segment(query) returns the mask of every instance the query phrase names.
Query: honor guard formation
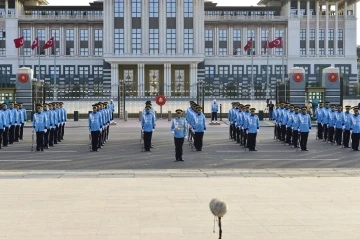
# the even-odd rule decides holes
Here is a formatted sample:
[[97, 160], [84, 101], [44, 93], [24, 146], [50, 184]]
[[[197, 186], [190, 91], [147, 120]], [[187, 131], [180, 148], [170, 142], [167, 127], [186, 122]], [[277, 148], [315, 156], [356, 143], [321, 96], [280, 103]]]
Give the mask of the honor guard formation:
[[256, 138], [259, 131], [259, 118], [255, 114], [256, 108], [250, 108], [250, 105], [243, 105], [238, 102], [232, 102], [232, 109], [229, 110], [228, 119], [230, 123], [229, 134], [229, 138], [235, 141], [241, 146], [250, 151], [256, 151]]
[[[91, 106], [93, 107], [93, 112], [89, 114], [88, 122], [89, 126], [89, 137], [90, 145], [89, 147], [91, 152], [98, 152], [99, 147], [101, 149], [109, 139], [109, 134], [110, 124], [112, 120], [114, 109], [113, 105], [109, 107], [108, 102], [99, 102]], [[110, 106], [112, 104], [112, 100], [111, 102]]]
[[36, 151], [44, 151], [44, 148], [49, 150], [49, 146], [52, 147], [60, 142], [64, 139], [64, 132], [65, 126], [67, 119], [67, 112], [62, 102], [52, 102], [54, 103], [36, 104], [36, 112], [33, 117], [33, 121], [32, 124], [33, 128], [32, 135], [32, 152], [34, 145], [34, 133], [36, 133]]
[[14, 144], [15, 142], [19, 142], [19, 140], [23, 140], [23, 132], [24, 124], [26, 123], [27, 119], [26, 111], [23, 107], [23, 103], [19, 103], [9, 102], [9, 109], [6, 103], [2, 103], [2, 109], [0, 112], [0, 150], [3, 146], [7, 148], [9, 144]]

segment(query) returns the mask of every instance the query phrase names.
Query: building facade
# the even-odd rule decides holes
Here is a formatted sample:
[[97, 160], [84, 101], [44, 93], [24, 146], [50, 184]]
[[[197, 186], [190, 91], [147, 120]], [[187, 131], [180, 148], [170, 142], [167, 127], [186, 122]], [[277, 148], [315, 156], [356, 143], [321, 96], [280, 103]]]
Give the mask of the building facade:
[[[150, 97], [159, 94], [176, 98], [193, 98], [197, 96], [199, 83], [204, 85], [204, 96], [246, 99], [276, 98], [276, 87], [279, 81], [286, 81], [288, 69], [296, 66], [305, 68], [307, 86], [317, 86], [321, 80], [321, 70], [329, 66], [339, 67], [343, 81], [345, 98], [357, 95], [356, 87], [357, 83], [356, 18], [356, 0], [261, 0], [258, 6], [240, 7], [222, 7], [210, 1], [198, 0], [105, 0], [91, 3], [87, 6], [48, 6], [46, 0], [0, 0], [0, 88], [10, 88], [14, 86], [16, 69], [24, 65], [34, 70], [34, 77], [45, 80], [49, 97], [56, 96], [63, 99], [103, 97], [118, 97], [119, 85], [123, 85], [126, 96], [136, 99]], [[37, 36], [41, 47], [51, 37], [55, 37], [55, 48], [44, 50], [40, 48], [31, 49], [32, 42]], [[264, 50], [266, 42], [282, 36], [283, 47]], [[24, 48], [15, 49], [13, 39], [24, 36]], [[253, 44], [249, 51], [244, 51], [244, 47], [251, 39]]]

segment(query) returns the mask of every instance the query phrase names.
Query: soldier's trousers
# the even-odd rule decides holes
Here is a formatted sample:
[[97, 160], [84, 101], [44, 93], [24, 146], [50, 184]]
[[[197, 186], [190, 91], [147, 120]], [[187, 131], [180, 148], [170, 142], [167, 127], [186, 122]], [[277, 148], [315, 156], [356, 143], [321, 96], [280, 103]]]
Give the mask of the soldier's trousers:
[[12, 144], [14, 143], [15, 135], [15, 125], [11, 125], [9, 131], [9, 143]]
[[324, 137], [323, 135], [325, 142], [328, 138], [328, 128], [327, 124], [324, 124], [323, 127]]
[[282, 136], [281, 131], [281, 126], [279, 125], [277, 125], [277, 138], [280, 142], [281, 140], [281, 134]]
[[337, 145], [341, 145], [342, 143], [342, 128], [338, 129], [340, 128], [336, 128], [335, 134], [335, 138]]
[[36, 132], [36, 140], [37, 144], [36, 149], [38, 150], [42, 149], [40, 150], [43, 150], [44, 140], [44, 132]]
[[233, 133], [232, 132], [233, 136], [233, 140], [236, 141], [237, 141], [237, 130], [236, 130], [237, 128], [234, 123], [232, 127]]
[[3, 144], [4, 146], [8, 146], [9, 140], [9, 128], [7, 127], [5, 127], [5, 130], [3, 132]]
[[63, 126], [62, 124], [61, 138], [62, 141], [64, 137], [64, 134], [65, 122]]
[[45, 132], [44, 135], [44, 147], [49, 147], [49, 140], [50, 130], [47, 130], [46, 134]]
[[350, 130], [345, 130], [343, 133], [343, 143], [344, 147], [349, 147], [350, 134]]
[[299, 147], [298, 143], [299, 137], [299, 132], [297, 130], [293, 130], [292, 135], [292, 143], [294, 147]]
[[15, 142], [19, 142], [20, 127], [20, 125], [16, 125], [18, 126], [15, 126], [15, 137], [14, 135]]
[[58, 132], [58, 126], [55, 126], [54, 131], [54, 135], [53, 133], [54, 137], [53, 140], [54, 138], [54, 144], [57, 144], [58, 142], [58, 136], [57, 138]]
[[291, 144], [292, 132], [292, 131], [291, 127], [289, 127], [287, 128], [286, 137], [286, 141], [284, 141], [288, 144]]
[[249, 133], [247, 134], [248, 136], [248, 140], [247, 138], [248, 142], [247, 145], [249, 150], [255, 150], [256, 144], [256, 139], [257, 133]]
[[300, 137], [300, 146], [302, 150], [306, 150], [307, 148], [307, 142], [309, 133], [307, 132], [301, 132], [300, 135], [301, 139]]
[[232, 129], [233, 125], [231, 124], [230, 123], [229, 130], [230, 139], [233, 139], [233, 133], [232, 135], [233, 131]]
[[240, 128], [238, 127], [236, 127], [237, 141], [237, 143], [240, 143]]
[[243, 130], [243, 135], [242, 144], [243, 146], [247, 146], [248, 134], [247, 135], [248, 130], [246, 129]]
[[23, 140], [23, 135], [24, 123], [21, 123], [20, 128], [19, 136], [20, 140]]
[[109, 124], [107, 127], [107, 136], [106, 140], [110, 139], [109, 138], [109, 133], [110, 125], [110, 121]]
[[92, 151], [96, 151], [98, 150], [99, 140], [100, 131], [91, 131], [91, 139]]
[[176, 160], [182, 160], [183, 150], [183, 148], [184, 138], [175, 138], [174, 136], [175, 152], [175, 156]]
[[328, 140], [331, 142], [335, 141], [334, 140], [334, 135], [335, 131], [334, 127], [329, 127], [328, 130]]
[[317, 128], [318, 130], [317, 135], [318, 139], [323, 139], [323, 127], [321, 123], [317, 123]]
[[151, 140], [152, 132], [144, 132], [144, 150], [146, 151], [150, 151], [151, 145]]
[[352, 136], [352, 149], [354, 150], [358, 150], [359, 146], [360, 133], [352, 133], [351, 138]]
[[195, 132], [194, 142], [194, 146], [197, 150], [201, 150], [203, 145], [203, 138], [204, 132]]
[[285, 141], [286, 133], [286, 125], [281, 125], [281, 141]]
[[62, 128], [62, 124], [60, 123], [58, 127], [57, 135], [56, 135], [58, 143], [59, 142], [61, 142]]
[[55, 129], [53, 128], [48, 131], [50, 131], [49, 136], [49, 146], [53, 146], [54, 144], [54, 135]]
[[98, 139], [98, 148], [101, 148], [102, 144], [103, 145], [102, 141], [103, 137], [102, 139], [103, 136], [103, 133], [105, 132], [101, 131], [100, 131]]
[[0, 132], [0, 148], [2, 148], [3, 135], [3, 131], [4, 131], [1, 127]]
[[240, 129], [240, 143], [242, 146], [243, 143], [244, 131], [241, 127]]

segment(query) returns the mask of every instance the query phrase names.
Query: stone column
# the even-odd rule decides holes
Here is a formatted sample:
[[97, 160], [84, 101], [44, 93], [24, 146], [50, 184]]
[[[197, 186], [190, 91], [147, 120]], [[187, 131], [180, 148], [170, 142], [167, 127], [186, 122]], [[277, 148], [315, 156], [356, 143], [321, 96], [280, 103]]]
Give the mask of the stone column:
[[309, 14], [310, 8], [310, 4], [309, 0], [307, 0], [306, 5], [306, 17], [307, 21], [306, 36], [306, 55], [309, 56], [309, 50], [310, 46], [309, 41], [309, 34], [310, 30], [309, 32], [310, 26], [310, 19], [311, 19]]
[[316, 0], [316, 22], [315, 43], [315, 55], [318, 56], [319, 54], [319, 21], [321, 12], [319, 8], [320, 8], [319, 1], [320, 0]]
[[218, 55], [219, 49], [219, 29], [218, 25], [215, 25], [214, 33], [213, 37], [214, 45], [214, 54], [215, 56]]
[[144, 96], [145, 86], [145, 68], [143, 63], [139, 63], [137, 66], [138, 72], [138, 96]]
[[228, 31], [228, 52], [229, 56], [233, 56], [233, 27], [234, 26], [230, 25]]
[[164, 94], [166, 97], [171, 96], [171, 64], [169, 63], [165, 63], [164, 66]]
[[197, 63], [191, 63], [190, 66], [190, 79], [189, 83], [190, 87], [190, 97], [196, 97], [197, 91], [196, 93], [197, 85]]
[[112, 63], [111, 66], [111, 98], [116, 98], [118, 95], [119, 73], [118, 64], [116, 63]]
[[166, 52], [166, 1], [159, 1], [159, 54], [165, 54]]
[[326, 57], [329, 53], [328, 52], [328, 43], [329, 35], [328, 37], [329, 21], [329, 3], [330, 2], [326, 1], [326, 19], [325, 34], [325, 55]]

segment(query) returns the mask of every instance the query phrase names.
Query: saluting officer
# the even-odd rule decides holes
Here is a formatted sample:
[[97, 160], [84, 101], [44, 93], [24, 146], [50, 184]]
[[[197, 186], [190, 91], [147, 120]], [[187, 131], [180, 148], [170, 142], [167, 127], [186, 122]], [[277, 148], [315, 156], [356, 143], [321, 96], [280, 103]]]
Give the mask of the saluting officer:
[[5, 113], [2, 112], [4, 111], [0, 111], [0, 149], [2, 149], [3, 134], [6, 127], [6, 124]]
[[175, 150], [175, 154], [176, 162], [179, 161], [184, 161], [182, 157], [183, 153], [183, 145], [184, 141], [187, 137], [187, 132], [186, 121], [182, 116], [182, 112], [184, 112], [180, 109], [177, 109], [176, 112], [177, 115], [175, 119], [172, 120], [171, 131], [174, 137]]
[[93, 112], [89, 114], [88, 122], [89, 126], [89, 130], [91, 134], [91, 140], [92, 152], [98, 152], [99, 141], [100, 137], [100, 133], [102, 125], [102, 118], [101, 114], [98, 113], [97, 106], [95, 105], [93, 105]]
[[321, 140], [322, 138], [323, 140], [323, 121], [324, 113], [323, 102], [319, 102], [319, 106], [316, 110], [315, 115], [317, 122], [317, 126], [318, 132], [317, 138]]
[[311, 119], [309, 114], [307, 114], [307, 107], [305, 106], [303, 107], [302, 108], [302, 114], [299, 115], [299, 126], [298, 130], [300, 133], [300, 146], [302, 151], [308, 151], [307, 146], [307, 144], [308, 136], [311, 131]]
[[249, 116], [247, 118], [247, 125], [246, 123], [248, 138], [247, 146], [249, 149], [249, 151], [257, 151], [255, 147], [256, 147], [256, 140], [257, 134], [259, 131], [259, 127], [260, 127], [259, 123], [259, 119], [257, 115], [255, 115], [255, 108], [251, 108], [250, 111], [251, 112]]
[[194, 140], [194, 145], [197, 151], [202, 151], [203, 143], [203, 139], [204, 133], [206, 130], [206, 121], [205, 116], [202, 112], [202, 109], [199, 105], [197, 108], [197, 113], [194, 117], [194, 133], [195, 131]]
[[344, 126], [345, 128], [343, 132], [343, 144], [344, 148], [349, 148], [350, 132], [350, 128], [352, 115], [350, 113], [351, 106], [345, 106], [345, 110], [346, 110], [344, 114]]
[[11, 126], [11, 113], [9, 109], [7, 109], [7, 104], [3, 103], [2, 105], [3, 109], [3, 111], [5, 118], [5, 128], [3, 132], [3, 145], [4, 147], [8, 147], [9, 139], [9, 130]]
[[342, 106], [340, 105], [338, 105], [338, 109], [335, 113], [335, 117], [336, 121], [335, 126], [335, 140], [338, 146], [342, 144], [342, 133], [344, 129], [345, 131], [345, 123], [344, 114], [342, 111]]
[[155, 120], [154, 116], [151, 112], [151, 106], [149, 105], [148, 104], [145, 108], [146, 112], [142, 117], [142, 122], [141, 122], [143, 133], [144, 131], [144, 138], [143, 136], [144, 142], [144, 150], [150, 152], [151, 150], [151, 143], [153, 130], [155, 129]]
[[39, 105], [37, 105], [37, 113], [34, 114], [33, 119], [33, 127], [36, 133], [36, 140], [37, 144], [36, 149], [38, 151], [43, 151], [44, 149], [44, 133], [48, 132], [47, 131], [47, 126], [46, 128], [47, 123], [47, 119], [46, 115], [42, 112], [42, 109], [41, 104]]
[[19, 103], [20, 119], [20, 127], [19, 136], [20, 140], [23, 140], [23, 132], [24, 124], [26, 124], [27, 118], [27, 113], [25, 108], [23, 108], [23, 103]]
[[352, 146], [351, 146], [353, 151], [359, 151], [359, 147], [360, 131], [360, 122], [359, 109], [356, 105], [353, 109], [354, 109], [354, 114], [351, 118], [350, 131], [352, 139]]

